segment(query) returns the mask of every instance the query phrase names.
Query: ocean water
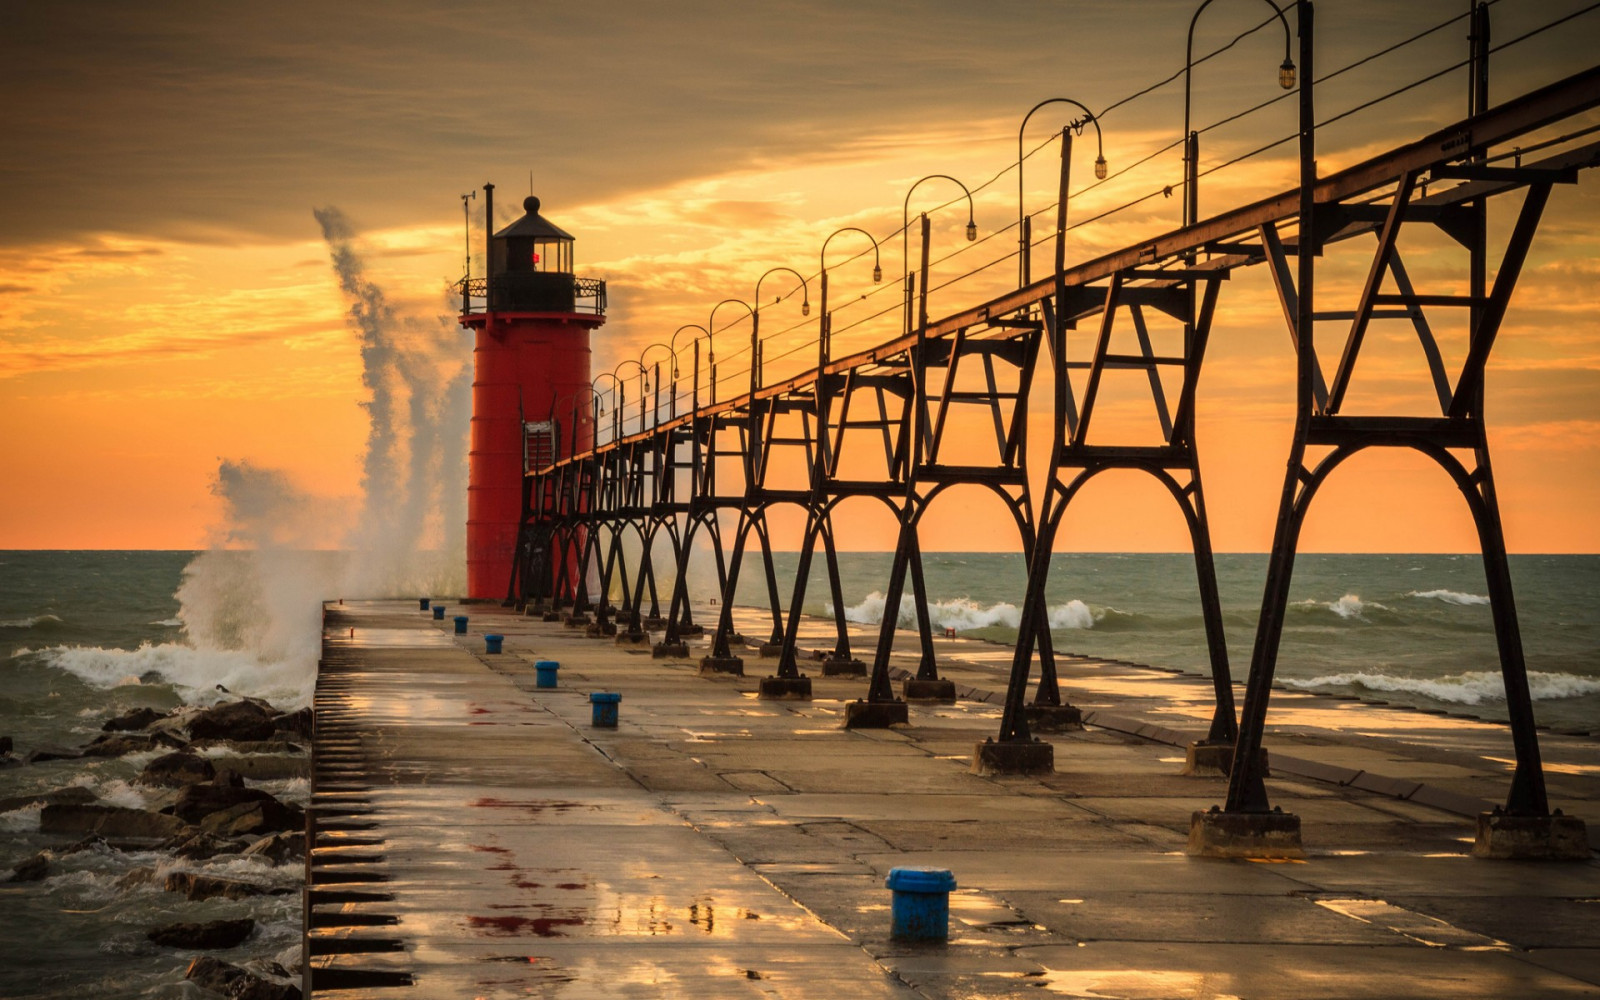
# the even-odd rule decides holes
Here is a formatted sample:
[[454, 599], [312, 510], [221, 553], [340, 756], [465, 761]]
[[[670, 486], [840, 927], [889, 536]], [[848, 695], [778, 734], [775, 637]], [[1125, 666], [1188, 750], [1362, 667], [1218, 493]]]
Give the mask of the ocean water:
[[[99, 734], [102, 721], [134, 707], [207, 703], [238, 695], [264, 696], [286, 710], [308, 704], [320, 640], [319, 603], [352, 582], [346, 557], [325, 553], [219, 552], [0, 552], [0, 734], [13, 737], [19, 756], [39, 746], [79, 746]], [[1505, 716], [1493, 631], [1479, 557], [1426, 555], [1304, 555], [1298, 560], [1277, 677], [1286, 685], [1488, 718]], [[91, 850], [58, 858], [44, 883], [0, 884], [0, 941], [31, 943], [0, 962], [0, 997], [195, 997], [181, 977], [189, 956], [148, 944], [144, 931], [160, 924], [250, 915], [258, 920], [257, 935], [223, 959], [298, 962], [299, 902], [294, 894], [259, 901], [187, 903], [156, 888], [168, 870], [194, 870], [288, 886], [298, 884], [298, 866], [274, 869], [236, 858], [180, 863], [162, 855]], [[1205, 672], [1208, 666], [1191, 558], [1186, 555], [1058, 555], [1053, 565], [1047, 604], [1057, 649]], [[1559, 729], [1600, 732], [1600, 556], [1518, 556], [1511, 563], [1538, 720]], [[967, 636], [1008, 644], [1015, 639], [1025, 566], [1015, 554], [932, 553], [924, 555], [932, 619]], [[0, 798], [82, 784], [113, 805], [149, 806], [146, 792], [131, 782], [151, 754], [0, 769]], [[1218, 570], [1235, 679], [1245, 678], [1266, 565], [1263, 555], [1221, 555]], [[890, 553], [842, 553], [846, 616], [860, 624], [881, 623]], [[35, 808], [0, 814], [0, 873], [45, 847]], [[805, 602], [810, 614], [830, 614], [820, 559]], [[305, 801], [304, 781], [262, 784], [287, 801]], [[763, 589], [756, 569], [746, 575], [740, 603], [757, 603]], [[797, 557], [777, 554], [781, 591], [787, 596]], [[399, 582], [386, 592], [446, 593], [437, 586]], [[897, 619], [910, 628], [915, 620], [908, 598]], [[129, 881], [147, 867], [159, 873], [154, 883]]]
[[[1503, 685], [1481, 558], [1475, 555], [1302, 554], [1296, 562], [1276, 678], [1286, 686], [1492, 719], [1505, 719]], [[1046, 595], [1052, 632], [1057, 650], [1210, 673], [1192, 556], [1186, 554], [1056, 554]], [[1537, 721], [1557, 729], [1600, 732], [1600, 556], [1525, 555], [1511, 557], [1513, 584]], [[1014, 644], [1026, 566], [1016, 554], [926, 553], [923, 561], [935, 628], [954, 627], [964, 636]], [[1220, 554], [1216, 560], [1232, 676], [1241, 687], [1247, 674], [1268, 562], [1263, 554]], [[890, 553], [840, 553], [840, 568], [847, 619], [861, 624], [883, 621]], [[809, 614], [832, 614], [821, 559], [815, 560], [805, 606]], [[791, 552], [777, 555], [781, 593], [788, 594], [797, 560]], [[757, 603], [761, 589], [752, 575], [741, 582], [741, 603]], [[915, 628], [914, 605], [906, 595], [897, 614], [901, 627]]]
[[[230, 553], [96, 552], [0, 552], [0, 735], [12, 736], [18, 758], [39, 747], [78, 747], [99, 735], [105, 719], [140, 706], [162, 709], [231, 700], [230, 694], [262, 696], [287, 709], [307, 704], [315, 665], [321, 595], [314, 582], [304, 591], [302, 611], [273, 626], [253, 555]], [[256, 859], [224, 856], [208, 861], [182, 861], [155, 851], [121, 852], [101, 848], [55, 857], [44, 882], [0, 885], [0, 940], [9, 943], [0, 966], [0, 997], [193, 998], [201, 993], [182, 979], [191, 954], [155, 946], [144, 938], [150, 927], [252, 916], [258, 927], [246, 944], [215, 955], [236, 964], [257, 959], [292, 966], [299, 962], [300, 905], [298, 892], [250, 900], [189, 902], [160, 888], [167, 872], [193, 871], [297, 890], [303, 870], [296, 864], [275, 868]], [[157, 751], [116, 758], [53, 761], [0, 769], [0, 800], [76, 785], [90, 789], [104, 804], [157, 809], [156, 793], [133, 782]], [[39, 835], [39, 807], [0, 812], [0, 871], [6, 875], [19, 862], [60, 841]], [[310, 788], [304, 778], [250, 783], [286, 801], [305, 803]], [[281, 633], [307, 633], [302, 641], [284, 646]], [[308, 570], [326, 558], [302, 555]]]

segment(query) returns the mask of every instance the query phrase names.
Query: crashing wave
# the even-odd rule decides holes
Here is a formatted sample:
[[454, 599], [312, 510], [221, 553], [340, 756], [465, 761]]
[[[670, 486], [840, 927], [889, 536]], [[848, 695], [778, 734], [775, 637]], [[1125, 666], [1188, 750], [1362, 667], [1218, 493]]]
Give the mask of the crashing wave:
[[[1021, 608], [1007, 601], [985, 606], [966, 598], [935, 601], [928, 606], [930, 620], [937, 629], [952, 628], [962, 632], [993, 628], [1003, 628], [1015, 631], [1020, 626]], [[1048, 608], [1047, 613], [1050, 628], [1054, 630], [1089, 629], [1102, 620], [1110, 609], [1095, 611], [1083, 602], [1075, 599]], [[843, 609], [846, 620], [859, 624], [877, 625], [883, 621], [887, 598], [880, 592], [874, 591], [857, 604]], [[911, 595], [903, 595], [896, 616], [897, 627], [911, 628], [916, 626], [916, 606]], [[825, 606], [828, 613], [833, 611], [831, 602]]]
[[1364, 601], [1357, 595], [1348, 593], [1334, 601], [1320, 601], [1309, 599], [1296, 602], [1295, 607], [1310, 609], [1322, 609], [1332, 612], [1343, 620], [1353, 620], [1362, 619], [1366, 611], [1385, 611], [1389, 610], [1386, 606], [1375, 601]]
[[1490, 598], [1486, 596], [1441, 589], [1424, 591], [1411, 591], [1407, 593], [1407, 597], [1436, 600], [1449, 604], [1463, 606], [1487, 605], [1491, 603]]
[[[1469, 705], [1505, 701], [1504, 685], [1500, 673], [1491, 671], [1474, 671], [1434, 678], [1403, 677], [1376, 672], [1361, 671], [1325, 675], [1307, 679], [1281, 679], [1286, 687], [1302, 690], [1329, 688], [1355, 688], [1376, 692], [1419, 694], [1440, 702]], [[1549, 701], [1600, 694], [1600, 679], [1561, 673], [1529, 671], [1528, 678], [1531, 695], [1535, 701]]]
[[[185, 701], [195, 704], [209, 704], [240, 696], [260, 697], [285, 710], [309, 705], [316, 677], [299, 658], [267, 662], [245, 651], [202, 649], [169, 643], [157, 645], [145, 644], [134, 650], [63, 646], [27, 651], [18, 655], [28, 655], [75, 676], [93, 687], [109, 689], [155, 677], [173, 687]], [[227, 689], [227, 693], [218, 690], [218, 684]]]
[[49, 623], [59, 623], [63, 620], [54, 614], [45, 614], [18, 619], [0, 620], [0, 628], [32, 628], [38, 625]]

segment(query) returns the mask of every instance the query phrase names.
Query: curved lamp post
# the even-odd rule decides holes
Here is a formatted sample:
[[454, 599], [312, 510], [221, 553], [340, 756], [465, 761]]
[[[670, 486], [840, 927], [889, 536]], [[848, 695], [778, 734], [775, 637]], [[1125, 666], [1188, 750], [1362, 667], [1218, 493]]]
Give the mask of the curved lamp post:
[[611, 372], [601, 372], [591, 380], [591, 390], [594, 391], [599, 404], [596, 416], [604, 416], [606, 412], [604, 401], [596, 384], [603, 378], [612, 379], [613, 387], [611, 391], [613, 399], [612, 414], [613, 418], [612, 437], [613, 441], [618, 436], [617, 416], [620, 409], [617, 400], [617, 394], [621, 387], [621, 381]]
[[[668, 351], [671, 370], [670, 375], [672, 389], [675, 393], [677, 376], [676, 357], [669, 345], [661, 342], [654, 342], [644, 348], [639, 356], [641, 364], [648, 355], [650, 350], [657, 348]], [[654, 416], [654, 424], [659, 426], [660, 418], [659, 408], [660, 396], [663, 382], [660, 371], [659, 362], [654, 366], [655, 376], [655, 400], [652, 408]], [[673, 398], [669, 393], [669, 408]], [[671, 415], [675, 416], [675, 410]]]
[[[670, 345], [674, 355], [673, 368], [674, 388], [679, 377], [677, 358], [678, 351], [676, 344], [679, 335], [687, 330], [697, 330], [709, 340], [710, 334], [706, 327], [696, 324], [686, 324], [675, 330], [670, 340]], [[691, 338], [694, 354], [694, 361], [692, 373], [693, 381], [691, 391], [691, 412], [698, 411], [699, 369], [699, 352], [698, 339]]]
[[[810, 311], [809, 288], [805, 278], [792, 268], [784, 266], [778, 266], [769, 269], [758, 278], [755, 288], [755, 304], [752, 311], [751, 368], [751, 390], [752, 394], [759, 389], [761, 376], [761, 347], [759, 337], [759, 323], [761, 299], [761, 284], [769, 276], [779, 271], [791, 273], [800, 281], [803, 294], [801, 309], [802, 316], [808, 316]], [[775, 296], [774, 304], [781, 302], [783, 296]]]
[[[577, 454], [579, 450], [578, 443], [581, 420], [579, 414], [580, 402], [589, 402], [591, 409], [591, 427], [597, 426], [599, 416], [602, 411], [601, 407], [600, 394], [591, 386], [580, 388], [570, 393], [563, 394], [553, 399], [548, 417], [555, 424], [559, 419], [558, 414], [564, 401], [571, 400], [572, 406], [572, 424], [568, 441], [568, 449], [567, 457]], [[588, 400], [581, 398], [587, 392]]]
[[[950, 175], [934, 174], [921, 178], [911, 186], [903, 203], [902, 249], [905, 290], [904, 315], [904, 333], [912, 330], [911, 318], [912, 280], [909, 268], [908, 233], [909, 229], [909, 203], [911, 196], [920, 185], [928, 180], [939, 179], [948, 180], [960, 187], [967, 199], [969, 206], [969, 219], [966, 229], [966, 237], [969, 242], [976, 240], [977, 230], [974, 219], [974, 204], [970, 190], [961, 182]], [[923, 222], [922, 285], [921, 300], [925, 307], [926, 300], [927, 252], [927, 212], [922, 212], [921, 217]]]
[[[1184, 176], [1183, 223], [1186, 227], [1198, 220], [1198, 134], [1192, 131], [1190, 121], [1191, 97], [1192, 53], [1195, 25], [1200, 15], [1215, 0], [1203, 0], [1191, 19], [1188, 31], [1184, 77]], [[1296, 68], [1291, 56], [1291, 34], [1284, 12], [1271, 0], [1262, 0], [1273, 12], [1282, 25], [1285, 33], [1284, 59], [1279, 68], [1279, 84], [1285, 90], [1293, 89], [1296, 81]]]
[[626, 405], [625, 384], [619, 374], [623, 367], [630, 364], [634, 365], [639, 371], [640, 387], [640, 430], [644, 430], [645, 402], [645, 396], [650, 390], [647, 370], [638, 360], [630, 358], [622, 361], [614, 368], [612, 374], [617, 383], [619, 394], [616, 410], [617, 416], [623, 420], [622, 429], [625, 430], [625, 420], [624, 413]]
[[820, 267], [819, 371], [828, 363], [831, 347], [831, 319], [828, 308], [828, 275], [826, 263], [826, 252], [831, 239], [845, 232], [856, 232], [866, 236], [871, 241], [874, 253], [874, 266], [872, 274], [874, 284], [881, 283], [882, 276], [880, 247], [875, 238], [865, 230], [857, 227], [844, 227], [827, 236], [819, 253]]
[[[716, 389], [717, 381], [714, 348], [715, 315], [718, 309], [724, 305], [731, 304], [737, 304], [745, 308], [753, 318], [756, 312], [749, 304], [738, 298], [727, 298], [713, 306], [706, 327], [706, 337], [708, 345], [708, 360], [710, 396], [710, 403], [715, 406], [716, 400]], [[752, 367], [755, 362], [752, 357]]]
[[1025, 211], [1024, 196], [1024, 153], [1023, 149], [1024, 133], [1028, 123], [1035, 112], [1052, 103], [1063, 103], [1072, 105], [1084, 111], [1084, 117], [1063, 126], [1063, 132], [1074, 129], [1080, 133], [1085, 122], [1095, 125], [1097, 142], [1097, 156], [1094, 166], [1096, 180], [1103, 180], [1107, 177], [1108, 169], [1103, 153], [1103, 136], [1098, 119], [1086, 106], [1075, 100], [1060, 97], [1044, 100], [1037, 104], [1024, 116], [1018, 131], [1018, 207], [1020, 288], [1031, 283], [1031, 220]]

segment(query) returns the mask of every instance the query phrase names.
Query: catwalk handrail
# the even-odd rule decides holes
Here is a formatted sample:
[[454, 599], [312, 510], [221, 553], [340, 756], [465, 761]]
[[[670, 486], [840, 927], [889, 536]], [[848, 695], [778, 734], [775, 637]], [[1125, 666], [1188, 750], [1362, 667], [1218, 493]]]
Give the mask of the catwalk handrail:
[[[1265, 224], [1295, 220], [1299, 214], [1299, 186], [1084, 262], [983, 303], [930, 323], [925, 330], [912, 332], [781, 381], [615, 439], [528, 473], [535, 476], [718, 414], [746, 412], [753, 402], [784, 396], [815, 382], [820, 374], [840, 375], [903, 353], [922, 340], [943, 338], [992, 319], [1012, 315], [1053, 296], [1058, 286], [1081, 287], [1125, 271], [1212, 249], [1230, 239], [1252, 233]], [[1469, 159], [1474, 151], [1500, 144], [1600, 105], [1600, 66], [1595, 66], [1435, 131], [1421, 138], [1319, 179], [1313, 191], [1317, 205], [1336, 204], [1396, 182], [1408, 174]], [[1599, 154], [1572, 166], [1596, 166]], [[1231, 267], [1225, 260], [1212, 266]]]

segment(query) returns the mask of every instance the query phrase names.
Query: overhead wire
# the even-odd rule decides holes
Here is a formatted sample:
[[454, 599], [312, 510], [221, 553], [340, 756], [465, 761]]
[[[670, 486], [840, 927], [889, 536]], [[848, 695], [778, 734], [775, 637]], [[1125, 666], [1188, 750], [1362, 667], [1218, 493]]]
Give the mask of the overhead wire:
[[[1312, 80], [1314, 87], [1420, 41], [1472, 15], [1457, 14]], [[1325, 127], [1399, 96], [1468, 65], [1471, 60], [1461, 60], [1317, 122], [1315, 128]], [[1159, 196], [1170, 196], [1171, 185], [1165, 185], [1068, 225], [1065, 231], [1072, 231], [1133, 208]], [[1504, 50], [1600, 8], [1600, 0], [1489, 48], [1491, 53]], [[1076, 198], [1118, 178], [1183, 145], [1182, 138], [1151, 152], [1122, 168], [1071, 193]], [[920, 215], [940, 211], [969, 197], [973, 200], [1021, 164], [1013, 160], [983, 182], [924, 211]], [[1294, 140], [1298, 131], [1204, 169], [1198, 176], [1209, 176]], [[1183, 68], [1105, 107], [1095, 118], [1103, 117], [1174, 82], [1186, 72]], [[927, 263], [929, 269], [974, 250], [1018, 226], [1014, 221]], [[1290, 98], [1290, 91], [1210, 123], [1195, 131], [1205, 133], [1240, 120]], [[928, 292], [944, 289], [1019, 256], [1021, 250], [1012, 250], [929, 288]], [[1235, 36], [1232, 40], [1190, 63], [1189, 68], [1211, 60], [1277, 20], [1274, 15]], [[898, 298], [887, 306], [831, 330], [834, 336], [842, 334], [904, 308], [904, 301]], [[845, 305], [854, 305], [899, 288], [888, 282], [857, 296]], [[899, 236], [909, 239], [909, 217], [903, 225], [876, 239], [880, 260], [882, 246]], [[1028, 150], [1020, 162], [1027, 161], [1062, 138], [1058, 131]], [[816, 344], [814, 340], [787, 349], [769, 360], [778, 361]], [[809, 324], [804, 320], [773, 332], [769, 338], [779, 338]], [[1023, 216], [1032, 219], [1058, 208], [1053, 203]], [[743, 322], [747, 317], [737, 317], [715, 332], [723, 332]], [[750, 352], [747, 345], [723, 358], [732, 360]], [[867, 255], [864, 248], [844, 259], [847, 264]], [[1047, 234], [1031, 246], [1047, 243], [1055, 234]], [[802, 288], [798, 286], [778, 298], [786, 300]], [[1600, 130], [1598, 126], [1573, 134], [1581, 135]], [[808, 282], [821, 274], [820, 269], [804, 278]], [[1503, 0], [1486, 0], [1486, 6], [1496, 6]], [[1076, 124], [1079, 132], [1087, 120]]]

